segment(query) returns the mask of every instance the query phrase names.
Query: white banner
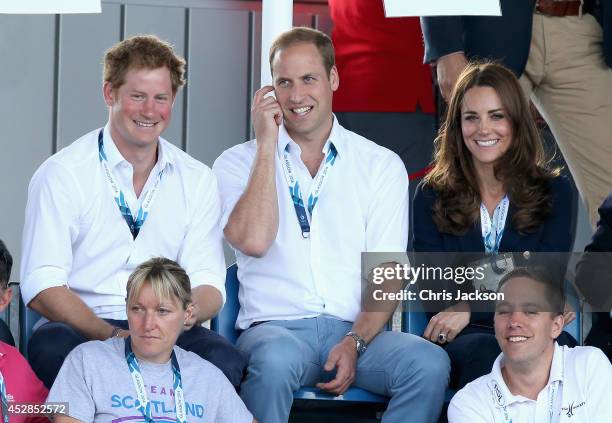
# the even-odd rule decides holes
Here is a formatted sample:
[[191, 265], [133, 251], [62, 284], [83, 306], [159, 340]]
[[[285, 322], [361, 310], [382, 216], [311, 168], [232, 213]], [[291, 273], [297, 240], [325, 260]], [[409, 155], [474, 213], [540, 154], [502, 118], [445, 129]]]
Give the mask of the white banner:
[[61, 14], [84, 13], [101, 13], [101, 0], [0, 0], [0, 13], [5, 14]]
[[385, 17], [423, 16], [465, 15], [482, 15], [501, 16], [500, 0], [384, 0]]
[[262, 5], [262, 27], [261, 50], [261, 65], [260, 86], [271, 85], [271, 76], [269, 62], [269, 50], [272, 43], [276, 37], [282, 33], [291, 29], [293, 20], [293, 0], [263, 0]]

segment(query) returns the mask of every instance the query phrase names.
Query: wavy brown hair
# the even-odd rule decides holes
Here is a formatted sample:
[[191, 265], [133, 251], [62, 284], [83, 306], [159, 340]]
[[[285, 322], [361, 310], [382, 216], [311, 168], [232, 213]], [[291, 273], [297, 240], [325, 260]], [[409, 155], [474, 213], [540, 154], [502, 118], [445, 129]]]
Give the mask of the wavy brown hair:
[[528, 102], [517, 79], [510, 70], [499, 64], [488, 62], [469, 63], [460, 75], [452, 93], [445, 119], [435, 140], [435, 152], [431, 170], [424, 180], [425, 186], [433, 189], [437, 194], [433, 209], [433, 218], [439, 231], [456, 235], [465, 235], [479, 219], [481, 196], [472, 157], [463, 140], [461, 125], [461, 109], [465, 94], [472, 87], [492, 87], [501, 100], [504, 112], [510, 122], [512, 130], [512, 141], [507, 151], [494, 163], [494, 175], [502, 183], [511, 203], [517, 209], [512, 218], [513, 228], [522, 233], [533, 232], [550, 215], [552, 207], [552, 195], [550, 191], [550, 180], [560, 175], [560, 168], [550, 168], [550, 160], [546, 159], [537, 127]]

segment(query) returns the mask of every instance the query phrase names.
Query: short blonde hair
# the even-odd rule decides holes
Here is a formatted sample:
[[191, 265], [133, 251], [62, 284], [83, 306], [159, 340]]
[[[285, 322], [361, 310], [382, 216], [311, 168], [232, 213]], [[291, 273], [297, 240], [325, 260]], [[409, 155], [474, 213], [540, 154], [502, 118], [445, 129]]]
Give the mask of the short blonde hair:
[[142, 288], [146, 283], [150, 284], [158, 300], [171, 300], [176, 296], [185, 310], [192, 300], [191, 293], [191, 285], [189, 277], [183, 268], [175, 262], [167, 258], [159, 257], [153, 258], [139, 265], [129, 277], [127, 284], [127, 293], [126, 302], [128, 303], [139, 295]]

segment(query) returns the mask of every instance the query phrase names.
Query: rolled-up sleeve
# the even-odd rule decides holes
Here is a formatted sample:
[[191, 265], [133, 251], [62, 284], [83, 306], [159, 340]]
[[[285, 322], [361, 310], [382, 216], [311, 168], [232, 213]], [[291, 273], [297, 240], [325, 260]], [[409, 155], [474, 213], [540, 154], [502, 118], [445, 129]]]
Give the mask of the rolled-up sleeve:
[[22, 241], [22, 255], [20, 291], [25, 304], [29, 303], [37, 294], [48, 288], [67, 284], [72, 263], [72, 245], [79, 233], [79, 213], [83, 197], [74, 177], [68, 169], [54, 161], [47, 161], [35, 173], [29, 185]]

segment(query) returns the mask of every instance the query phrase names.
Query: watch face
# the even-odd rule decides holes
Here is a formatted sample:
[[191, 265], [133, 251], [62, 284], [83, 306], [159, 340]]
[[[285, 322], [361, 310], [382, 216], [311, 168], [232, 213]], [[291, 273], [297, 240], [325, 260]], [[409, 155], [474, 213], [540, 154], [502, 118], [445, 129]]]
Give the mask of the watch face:
[[357, 339], [357, 350], [359, 354], [361, 354], [366, 351], [367, 348], [363, 340], [359, 339], [358, 341]]
[[356, 349], [359, 355], [366, 351], [367, 347], [365, 341], [358, 335], [352, 332], [350, 332], [345, 335], [349, 336], [354, 339], [354, 340], [356, 344]]

